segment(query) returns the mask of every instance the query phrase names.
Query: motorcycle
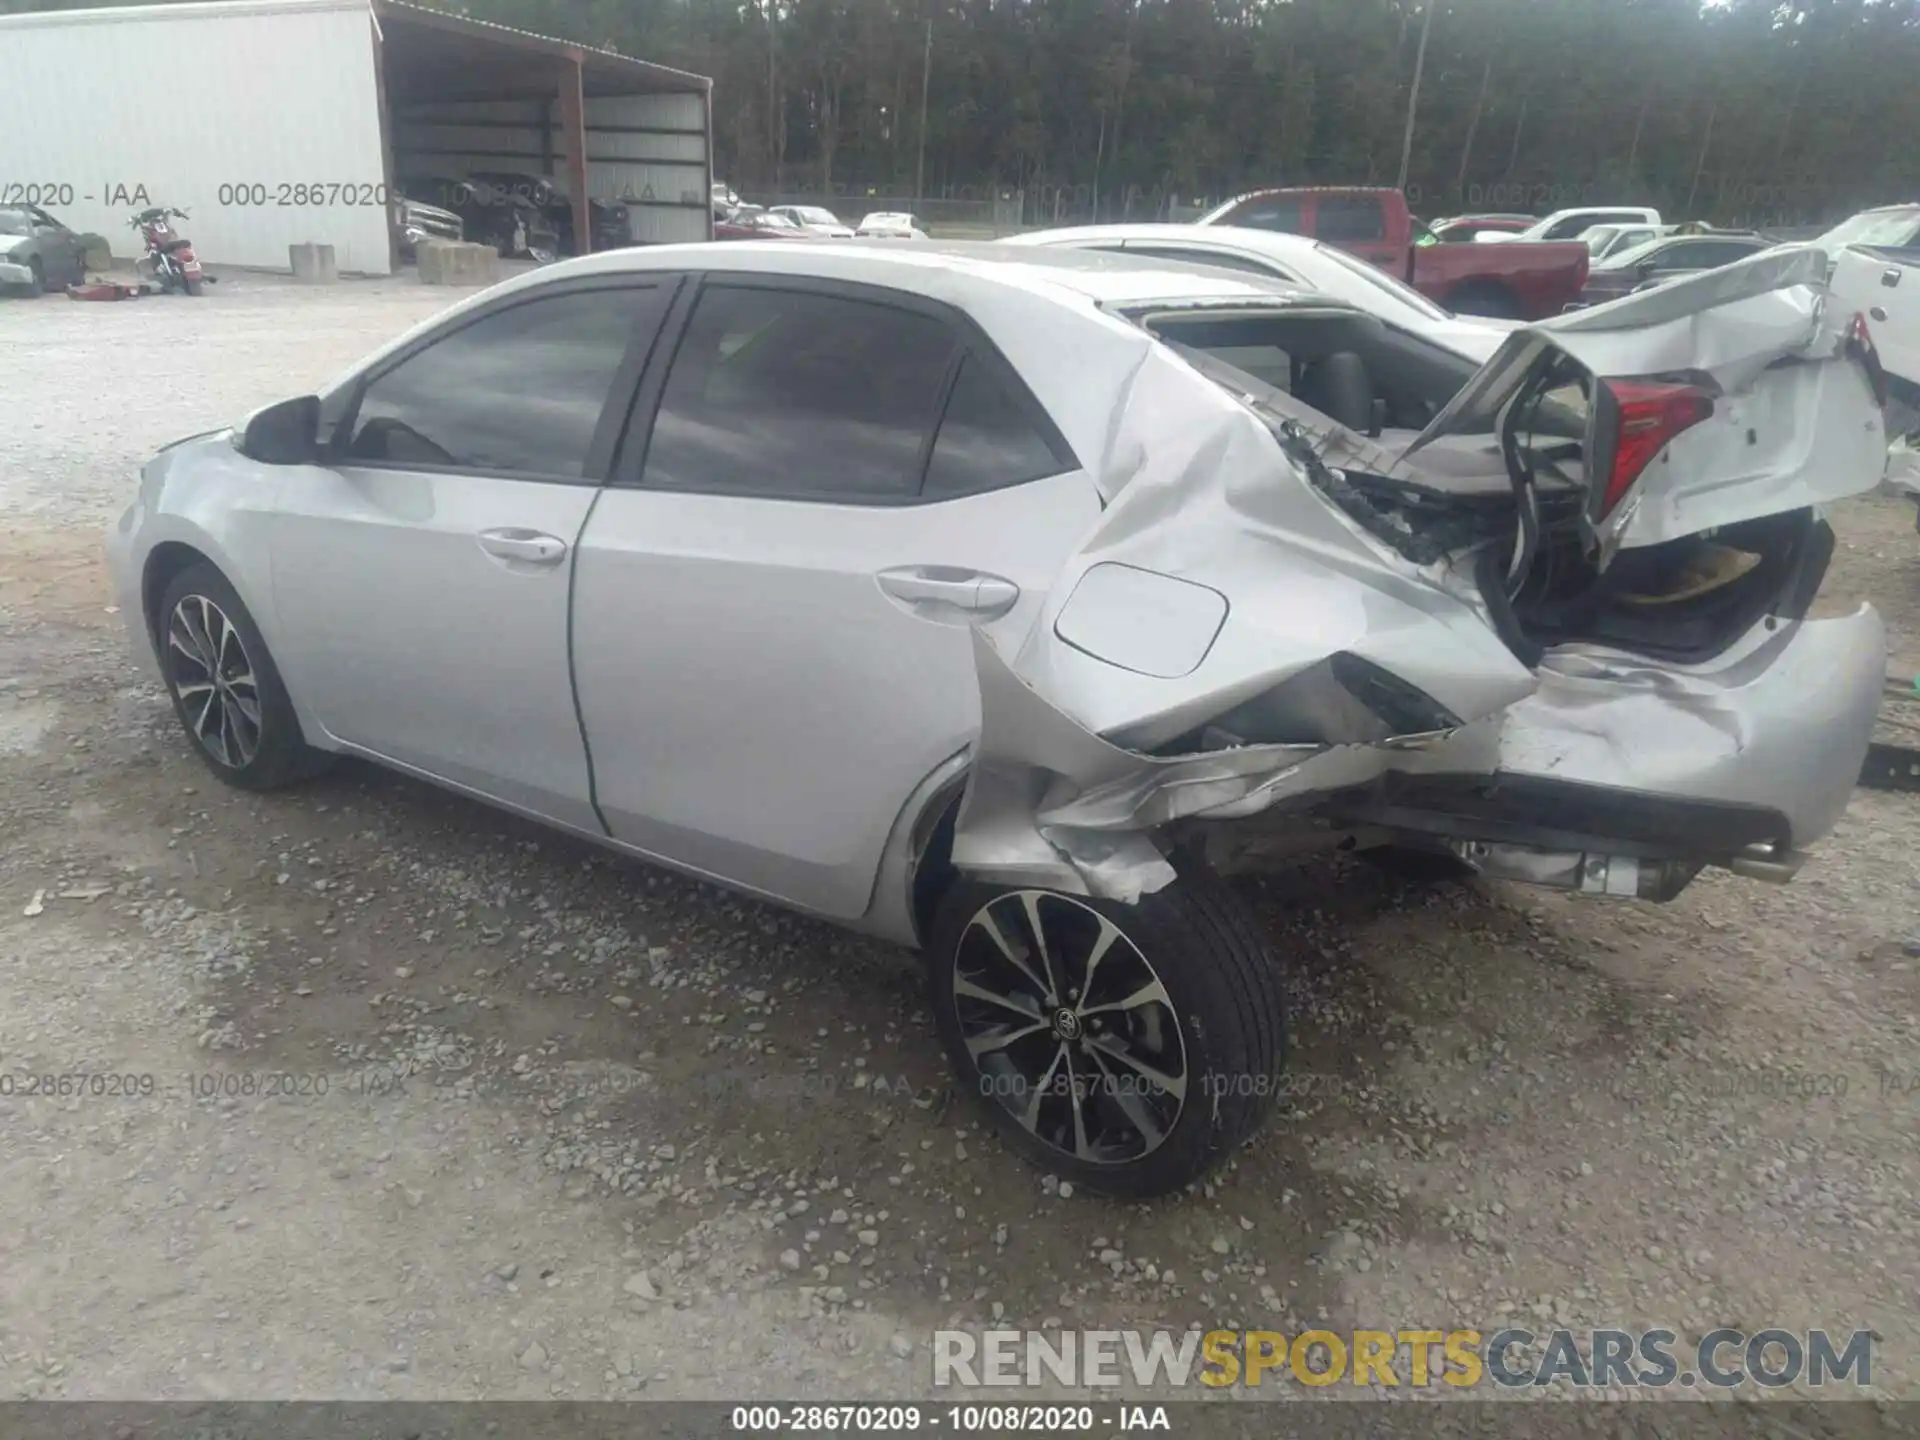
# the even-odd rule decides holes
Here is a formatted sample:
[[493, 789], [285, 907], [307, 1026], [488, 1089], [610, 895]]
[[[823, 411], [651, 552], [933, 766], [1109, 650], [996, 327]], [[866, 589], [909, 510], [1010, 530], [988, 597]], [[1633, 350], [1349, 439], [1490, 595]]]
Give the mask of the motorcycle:
[[201, 295], [203, 283], [212, 283], [214, 277], [204, 276], [200, 261], [195, 257], [190, 240], [178, 234], [170, 223], [172, 218], [191, 218], [185, 211], [154, 206], [132, 217], [130, 225], [141, 234], [147, 252], [136, 262], [136, 270], [154, 280], [164, 293], [178, 289], [190, 296]]

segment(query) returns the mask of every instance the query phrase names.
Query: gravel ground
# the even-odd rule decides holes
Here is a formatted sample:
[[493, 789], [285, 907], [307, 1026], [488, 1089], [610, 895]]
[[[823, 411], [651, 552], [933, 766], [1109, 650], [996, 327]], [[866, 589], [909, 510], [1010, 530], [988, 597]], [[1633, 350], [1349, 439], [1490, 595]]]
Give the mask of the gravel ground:
[[[1712, 874], [1668, 907], [1586, 902], [1494, 884], [1409, 893], [1337, 864], [1245, 885], [1285, 962], [1296, 1031], [1295, 1095], [1270, 1129], [1200, 1193], [1142, 1206], [1071, 1196], [1006, 1153], [947, 1092], [910, 956], [600, 852], [410, 781], [353, 764], [300, 791], [258, 798], [218, 786], [187, 750], [159, 693], [131, 669], [100, 561], [100, 534], [154, 446], [320, 382], [451, 295], [395, 280], [313, 291], [235, 274], [204, 299], [85, 306], [47, 298], [0, 307], [0, 1071], [152, 1077], [149, 1096], [0, 1097], [0, 1396], [90, 1398], [895, 1397], [928, 1391], [930, 1330], [945, 1323], [1306, 1327], [1523, 1324], [1874, 1328], [1880, 1394], [1917, 1395], [1920, 957], [1913, 900], [1920, 803], [1864, 790], [1801, 879], [1784, 890]], [[1870, 498], [1845, 507], [1828, 605], [1871, 596], [1894, 624], [1898, 673], [1920, 672], [1920, 548], [1910, 504]], [[1845, 1077], [1845, 1095], [1804, 1100], [1757, 1093], [1788, 1072]]]

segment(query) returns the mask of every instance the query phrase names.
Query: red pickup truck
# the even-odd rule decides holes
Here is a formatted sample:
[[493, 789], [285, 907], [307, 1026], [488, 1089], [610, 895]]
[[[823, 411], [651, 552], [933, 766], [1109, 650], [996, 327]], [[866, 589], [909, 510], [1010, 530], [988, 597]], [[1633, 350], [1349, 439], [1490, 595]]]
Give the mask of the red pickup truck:
[[1556, 315], [1579, 296], [1586, 281], [1590, 256], [1581, 242], [1488, 245], [1441, 243], [1409, 210], [1402, 192], [1388, 188], [1301, 187], [1257, 191], [1230, 200], [1201, 218], [1199, 224], [1266, 229], [1312, 237], [1378, 264], [1438, 303], [1458, 313], [1531, 320]]

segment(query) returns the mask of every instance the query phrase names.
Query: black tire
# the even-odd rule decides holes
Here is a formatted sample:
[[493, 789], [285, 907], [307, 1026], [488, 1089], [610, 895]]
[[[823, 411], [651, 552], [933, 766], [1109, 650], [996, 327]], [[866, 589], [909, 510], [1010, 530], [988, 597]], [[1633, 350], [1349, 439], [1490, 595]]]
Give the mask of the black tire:
[[1506, 287], [1493, 283], [1470, 283], [1459, 288], [1448, 297], [1449, 307], [1459, 314], [1502, 319], [1523, 319], [1521, 308], [1516, 298]]
[[1409, 846], [1385, 845], [1358, 851], [1358, 857], [1385, 875], [1409, 886], [1426, 886], [1466, 881], [1477, 873], [1470, 865], [1452, 854]]
[[[212, 564], [203, 562], [183, 568], [167, 585], [151, 620], [162, 671], [175, 712], [194, 749], [219, 779], [238, 788], [261, 791], [283, 787], [323, 771], [334, 758], [307, 745], [281, 676], [252, 617], [231, 584]], [[196, 649], [215, 658], [211, 668], [192, 653]], [[219, 670], [219, 684], [208, 687], [209, 669]]]
[[[1272, 1108], [1286, 1056], [1286, 1030], [1279, 969], [1246, 907], [1210, 872], [1199, 868], [1133, 905], [960, 881], [941, 899], [928, 956], [929, 999], [939, 1034], [963, 1089], [979, 1102], [1012, 1146], [1038, 1165], [1092, 1191], [1132, 1199], [1177, 1191], [1207, 1173], [1257, 1130]], [[1059, 1007], [1075, 1011], [1101, 997], [1063, 1039], [1058, 1009], [1049, 1028], [1008, 1043], [981, 1033], [982, 1024], [1013, 1009], [1004, 1000], [988, 1005], [955, 985], [964, 974], [972, 986], [1005, 955], [976, 922], [987, 911], [1031, 937], [1024, 901], [1030, 895], [1063, 962], [1075, 934], [1102, 933], [1101, 920], [1118, 930], [1084, 995], [1061, 985], [1078, 1004]], [[1168, 1043], [1177, 1037], [1183, 1096], [1149, 1085], [1114, 1050], [1157, 1059], [1142, 1041]], [[1017, 1059], [1036, 1071], [1054, 1044], [1074, 1087], [1088, 1083], [1078, 1140], [1100, 1139], [1076, 1154], [1073, 1094], [1058, 1082], [1012, 1084]], [[1143, 972], [1160, 982], [1166, 1000], [1120, 1008], [1111, 999]], [[1045, 1000], [1031, 990], [1034, 1021], [1006, 1020], [1009, 1033], [1047, 1020]], [[1038, 1095], [1037, 1124], [1030, 1130], [1015, 1109], [1027, 1109]], [[968, 1046], [986, 1042], [988, 1065]], [[1174, 1079], [1172, 1064], [1160, 1060], [1161, 1074]], [[1119, 1077], [1131, 1077], [1141, 1088], [1129, 1090]], [[1116, 1023], [1091, 1011], [1126, 1017]]]
[[27, 283], [19, 288], [21, 295], [26, 298], [37, 298], [45, 293], [47, 289], [42, 261], [37, 255], [27, 260], [31, 278]]

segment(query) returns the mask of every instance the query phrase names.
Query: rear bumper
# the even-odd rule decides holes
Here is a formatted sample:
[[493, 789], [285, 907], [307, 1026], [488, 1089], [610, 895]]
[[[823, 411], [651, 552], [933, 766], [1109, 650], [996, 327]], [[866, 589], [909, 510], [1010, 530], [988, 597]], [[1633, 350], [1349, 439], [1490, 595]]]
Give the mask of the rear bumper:
[[29, 266], [6, 261], [0, 261], [0, 284], [25, 285], [34, 283], [34, 275]]
[[1654, 666], [1612, 655], [1556, 653], [1555, 662], [1615, 667], [1583, 675], [1544, 670], [1540, 690], [1511, 708], [1502, 727], [1498, 767], [1493, 775], [1388, 775], [1358, 800], [1330, 807], [1344, 820], [1441, 837], [1714, 864], [1757, 851], [1787, 852], [1828, 834], [1846, 807], [1867, 752], [1884, 682], [1886, 636], [1877, 612], [1865, 606], [1847, 617], [1798, 623], [1785, 636], [1759, 636], [1739, 657], [1689, 670]]

